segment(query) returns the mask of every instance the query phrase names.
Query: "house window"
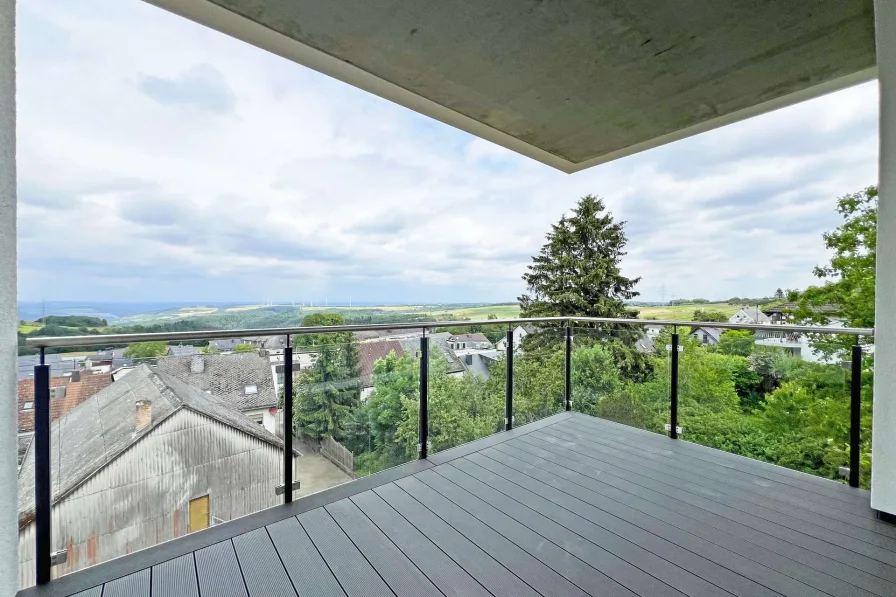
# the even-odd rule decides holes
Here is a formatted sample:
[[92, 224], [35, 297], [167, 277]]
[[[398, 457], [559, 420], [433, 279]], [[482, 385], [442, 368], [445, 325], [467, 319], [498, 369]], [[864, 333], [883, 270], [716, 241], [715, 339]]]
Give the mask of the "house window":
[[248, 395], [253, 395], [258, 393], [258, 390], [257, 385], [249, 385], [245, 386], [245, 394]]
[[703, 343], [705, 344], [709, 342], [709, 338], [708, 334], [703, 333]]
[[249, 419], [255, 422], [260, 425], [263, 425], [263, 418], [264, 420], [263, 414], [254, 414], [252, 415], [247, 415]]
[[189, 533], [208, 528], [209, 524], [209, 496], [205, 495], [189, 501]]
[[28, 401], [24, 403], [23, 410], [29, 410], [33, 409], [33, 403], [32, 401]]

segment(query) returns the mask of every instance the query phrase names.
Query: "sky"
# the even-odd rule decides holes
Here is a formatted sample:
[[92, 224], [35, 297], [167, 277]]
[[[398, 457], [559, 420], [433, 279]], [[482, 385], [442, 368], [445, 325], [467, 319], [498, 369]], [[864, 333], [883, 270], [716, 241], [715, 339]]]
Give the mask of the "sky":
[[601, 195], [616, 219], [624, 220], [628, 243], [622, 273], [642, 279], [637, 288], [644, 300], [770, 295], [777, 288], [802, 288], [817, 281], [810, 271], [829, 258], [820, 235], [840, 224], [835, 199], [877, 182], [877, 83], [865, 84], [571, 175], [556, 170], [138, 0], [31, 0], [18, 4], [18, 216], [19, 300], [239, 302], [298, 301], [421, 303], [513, 301], [526, 289], [521, 277], [550, 227], [585, 194]]

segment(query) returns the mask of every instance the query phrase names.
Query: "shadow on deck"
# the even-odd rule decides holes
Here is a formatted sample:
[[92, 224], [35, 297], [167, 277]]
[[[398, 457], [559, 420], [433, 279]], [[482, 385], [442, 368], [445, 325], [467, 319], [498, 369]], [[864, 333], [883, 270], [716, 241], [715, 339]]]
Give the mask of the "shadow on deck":
[[20, 591], [20, 597], [81, 595], [94, 597], [137, 596], [408, 596], [688, 596], [733, 595], [745, 597], [896, 595], [896, 528], [876, 519], [865, 490], [575, 413], [565, 413], [389, 470], [55, 580], [48, 585]]

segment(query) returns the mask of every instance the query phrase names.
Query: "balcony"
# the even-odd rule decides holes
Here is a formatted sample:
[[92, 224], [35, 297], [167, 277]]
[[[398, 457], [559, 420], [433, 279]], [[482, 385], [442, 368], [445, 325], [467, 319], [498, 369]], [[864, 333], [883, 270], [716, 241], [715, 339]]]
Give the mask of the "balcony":
[[[679, 376], [689, 365], [680, 365], [678, 322], [650, 322], [670, 327], [669, 436], [574, 412], [584, 398], [574, 390], [573, 342], [600, 331], [571, 325], [606, 325], [616, 333], [645, 322], [583, 318], [531, 320], [565, 349], [565, 393], [557, 397], [561, 412], [548, 413], [525, 425], [515, 426], [514, 393], [526, 383], [524, 368], [513, 369], [520, 350], [509, 340], [502, 365], [507, 378], [503, 431], [431, 454], [428, 438], [436, 414], [429, 399], [434, 380], [429, 370], [430, 338], [424, 335], [419, 341], [419, 459], [302, 498], [285, 491], [284, 503], [50, 580], [50, 495], [51, 470], [40, 467], [49, 462], [49, 412], [36, 411], [36, 566], [39, 585], [20, 591], [19, 596], [304, 595], [627, 595], [843, 596], [896, 594], [896, 529], [870, 508], [869, 492], [859, 488], [859, 391], [852, 385], [849, 485], [702, 446], [679, 438]], [[300, 328], [275, 331], [290, 336], [343, 331], [347, 329]], [[35, 404], [48, 401], [49, 388], [42, 390], [45, 372], [37, 370]], [[285, 386], [293, 383], [291, 347], [284, 348]], [[294, 467], [283, 466], [283, 487], [292, 486]], [[290, 435], [281, 453], [285, 465], [293, 460]], [[853, 371], [861, 371], [861, 349], [852, 350]], [[870, 335], [873, 331], [841, 329], [838, 335]], [[38, 339], [47, 346], [80, 339]], [[185, 333], [208, 337], [223, 332]], [[718, 324], [739, 329], [752, 326]]]

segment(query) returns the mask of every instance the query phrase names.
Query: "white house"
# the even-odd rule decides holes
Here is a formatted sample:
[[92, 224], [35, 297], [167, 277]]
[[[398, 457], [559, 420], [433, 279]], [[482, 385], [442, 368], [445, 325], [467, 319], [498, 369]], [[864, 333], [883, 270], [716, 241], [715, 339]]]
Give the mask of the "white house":
[[771, 322], [771, 319], [757, 307], [745, 307], [740, 309], [729, 318], [729, 323], [740, 324], [767, 324]]
[[689, 335], [690, 336], [697, 339], [703, 346], [713, 346], [718, 345], [721, 337], [722, 331], [721, 329], [712, 327], [697, 327], [692, 329]]
[[[518, 325], [512, 330], [513, 346], [514, 348], [518, 348], [522, 342], [524, 338], [528, 335], [528, 331], [522, 326]], [[495, 349], [499, 351], [506, 351], [507, 345], [506, 347], [507, 342], [506, 337], [502, 337], [495, 343]]]

